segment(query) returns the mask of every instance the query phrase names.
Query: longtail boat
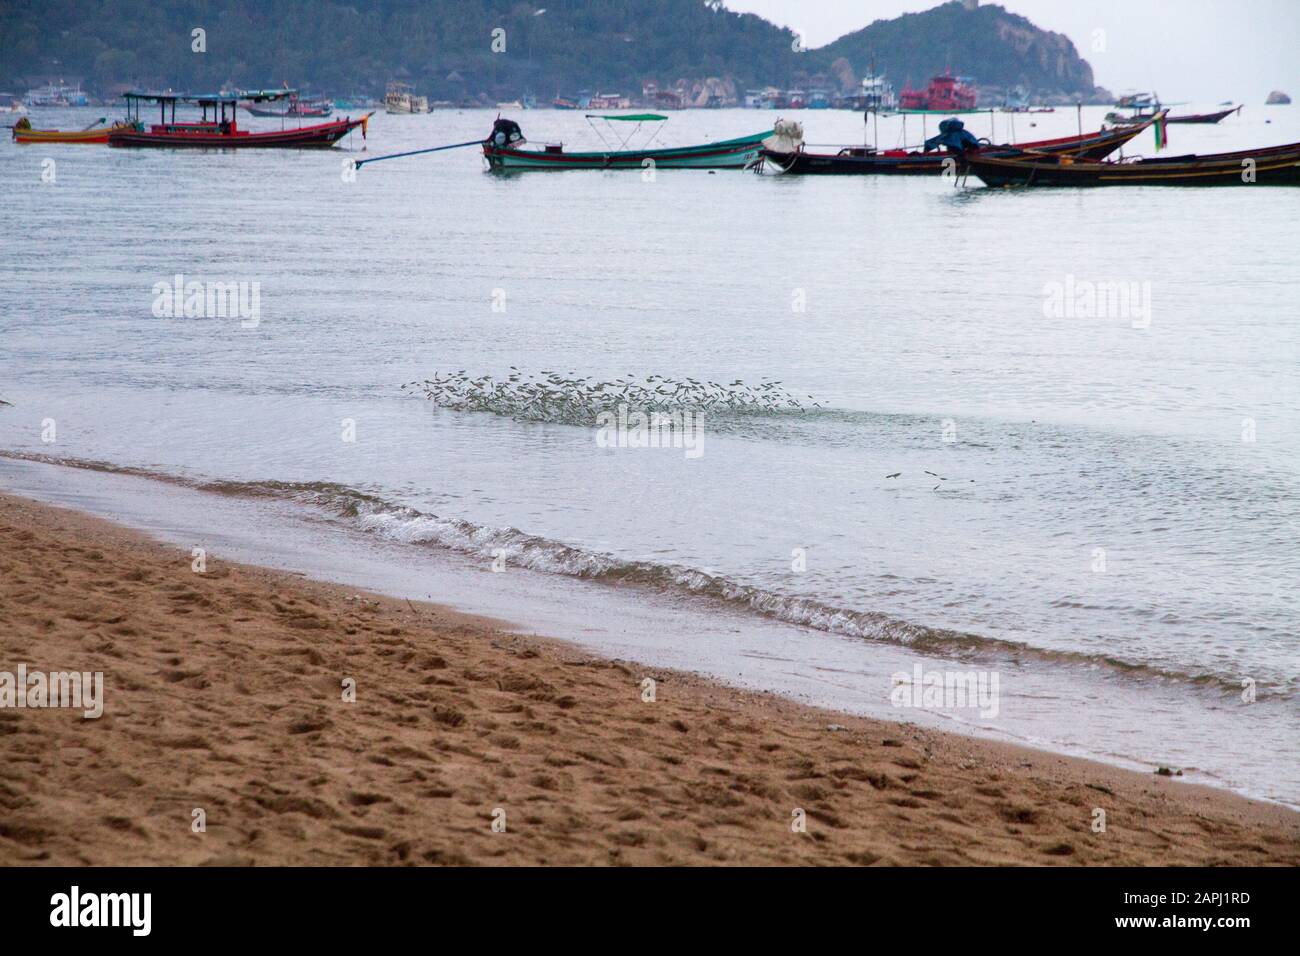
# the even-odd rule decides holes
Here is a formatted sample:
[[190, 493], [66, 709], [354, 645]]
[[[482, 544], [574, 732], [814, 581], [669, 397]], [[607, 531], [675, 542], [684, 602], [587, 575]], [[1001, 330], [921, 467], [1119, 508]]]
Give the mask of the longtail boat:
[[[951, 167], [950, 161], [963, 153], [954, 149], [878, 151], [868, 147], [845, 147], [835, 154], [809, 152], [802, 149], [792, 152], [763, 149], [764, 162], [770, 161], [784, 173], [822, 175], [936, 175]], [[1016, 144], [992, 145], [980, 142], [977, 150], [980, 156], [1007, 157], [1029, 153], [1061, 155], [1096, 160], [1104, 159], [1140, 134], [1158, 119], [1158, 114], [1141, 125], [1094, 132], [1084, 135]], [[936, 137], [927, 142], [934, 142], [942, 137]]]
[[281, 92], [287, 94], [288, 103], [285, 109], [275, 109], [264, 106], [254, 97], [265, 94], [261, 90], [256, 93], [240, 93], [241, 99], [240, 106], [253, 116], [274, 118], [289, 117], [328, 117], [333, 112], [334, 104], [325, 98], [303, 99], [297, 90], [286, 88]]
[[111, 131], [119, 129], [135, 129], [135, 125], [117, 121], [113, 126], [100, 125], [106, 121], [102, 118], [86, 129], [73, 131], [38, 129], [32, 127], [27, 117], [23, 117], [13, 126], [12, 139], [19, 144], [52, 143], [107, 144]]
[[1138, 113], [1128, 116], [1114, 112], [1109, 112], [1104, 118], [1104, 122], [1109, 125], [1118, 127], [1139, 125], [1147, 123], [1153, 120], [1155, 114], [1147, 113]]
[[[316, 125], [265, 131], [250, 131], [239, 128], [237, 117], [239, 97], [232, 94], [208, 94], [202, 95], [126, 93], [127, 119], [133, 126], [109, 131], [108, 142], [112, 147], [215, 148], [328, 148], [352, 130], [359, 127], [364, 138], [371, 113], [353, 121], [350, 117]], [[201, 119], [194, 122], [176, 121], [177, 103], [199, 106]], [[143, 104], [158, 104], [160, 121], [146, 129], [139, 118]], [[258, 101], [279, 99], [288, 95], [286, 91], [259, 92], [253, 98]]]
[[1114, 162], [1077, 161], [1066, 157], [1045, 157], [1021, 160], [970, 155], [964, 159], [964, 168], [992, 187], [1014, 186], [1152, 186], [1165, 185], [1188, 186], [1270, 184], [1300, 185], [1300, 142], [1287, 145], [1226, 153]]
[[1118, 112], [1108, 112], [1103, 121], [1114, 126], [1141, 124], [1151, 120], [1165, 108], [1157, 93], [1142, 93], [1131, 93], [1120, 98], [1115, 104], [1116, 108], [1130, 111], [1130, 115], [1126, 116]]
[[[583, 169], [640, 169], [651, 163], [657, 168], [683, 168], [710, 169], [743, 168], [758, 160], [764, 139], [772, 134], [770, 130], [739, 138], [686, 147], [643, 149], [624, 149], [633, 132], [614, 148], [600, 151], [566, 152], [562, 144], [548, 144], [539, 149], [519, 149], [526, 142], [516, 122], [497, 119], [491, 136], [483, 143], [483, 152], [491, 169], [501, 171]], [[613, 122], [631, 122], [637, 124], [666, 121], [667, 117], [656, 114], [608, 116], [589, 114], [587, 120], [598, 119]]]
[[1208, 114], [1195, 114], [1183, 116], [1172, 116], [1167, 118], [1167, 123], [1198, 124], [1216, 124], [1232, 114], [1241, 112], [1245, 105]]

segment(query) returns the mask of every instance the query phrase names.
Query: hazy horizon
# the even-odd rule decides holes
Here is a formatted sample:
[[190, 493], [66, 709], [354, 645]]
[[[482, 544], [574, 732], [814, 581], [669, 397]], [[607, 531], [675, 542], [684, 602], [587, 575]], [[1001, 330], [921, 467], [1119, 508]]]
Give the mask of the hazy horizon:
[[[1118, 93], [1133, 89], [1156, 90], [1168, 102], [1184, 101], [1212, 103], [1227, 99], [1261, 105], [1268, 92], [1276, 88], [1295, 96], [1300, 92], [1300, 70], [1293, 53], [1300, 44], [1300, 1], [1289, 0], [1179, 0], [1177, 18], [1171, 18], [1169, 0], [1090, 0], [1085, 5], [1055, 0], [1002, 0], [1001, 6], [1032, 21], [1038, 27], [1067, 35], [1093, 68], [1096, 83]], [[940, 0], [875, 0], [850, 4], [840, 0], [726, 0], [726, 6], [734, 11], [756, 13], [776, 23], [799, 30], [810, 48], [820, 47], [879, 20], [935, 8]], [[879, 68], [888, 72], [888, 51], [880, 51]], [[1097, 50], [1094, 40], [1104, 37], [1104, 49]]]

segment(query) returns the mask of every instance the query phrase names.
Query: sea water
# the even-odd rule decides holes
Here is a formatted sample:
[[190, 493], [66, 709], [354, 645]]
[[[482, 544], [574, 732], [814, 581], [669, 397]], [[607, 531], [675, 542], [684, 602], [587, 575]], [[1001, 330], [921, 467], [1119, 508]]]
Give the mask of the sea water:
[[[487, 135], [494, 112], [377, 117], [334, 151], [139, 151], [80, 145], [0, 146], [8, 225], [0, 238], [0, 400], [0, 487], [74, 501], [175, 537], [215, 534], [247, 560], [276, 556], [342, 579], [366, 562], [365, 585], [425, 596], [410, 569], [438, 563], [436, 598], [623, 654], [867, 713], [918, 719], [889, 698], [912, 665], [999, 674], [999, 717], [946, 713], [965, 728], [1143, 766], [1165, 764], [1249, 793], [1300, 804], [1300, 634], [1300, 325], [1297, 321], [1300, 189], [991, 190], [946, 178], [826, 178], [663, 170], [489, 174], [473, 148], [350, 168], [350, 160]], [[598, 424], [439, 408], [410, 384], [441, 374], [544, 380], [549, 373], [617, 388], [653, 380], [781, 385], [802, 405], [740, 414], [704, 409], [699, 453], [600, 438]], [[1253, 106], [1217, 127], [1172, 126], [1170, 153], [1219, 151], [1300, 140], [1296, 108]], [[797, 113], [810, 143], [916, 143], [923, 134], [917, 117], [865, 125], [858, 113]], [[774, 113], [735, 110], [676, 112], [652, 145], [680, 145], [732, 137], [770, 126]], [[529, 140], [599, 149], [601, 138], [578, 114], [536, 110], [518, 117]], [[1072, 134], [1081, 119], [1072, 111], [1013, 117], [1018, 141]], [[92, 110], [50, 110], [32, 118], [37, 126], [84, 127]], [[976, 135], [1012, 136], [1010, 115], [969, 117]], [[1095, 130], [1105, 109], [1087, 108], [1081, 125]], [[1149, 131], [1126, 152], [1154, 153]], [[142, 497], [131, 481], [172, 490]], [[314, 531], [294, 539], [295, 514]]]

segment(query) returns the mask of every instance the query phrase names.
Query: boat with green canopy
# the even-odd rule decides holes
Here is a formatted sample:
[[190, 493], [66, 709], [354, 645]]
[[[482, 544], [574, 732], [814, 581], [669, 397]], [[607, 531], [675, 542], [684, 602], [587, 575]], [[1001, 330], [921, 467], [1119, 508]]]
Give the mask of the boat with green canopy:
[[[540, 148], [522, 148], [527, 141], [516, 122], [498, 118], [489, 138], [483, 143], [483, 151], [491, 169], [503, 171], [527, 170], [681, 168], [708, 169], [745, 168], [756, 162], [760, 156], [764, 140], [773, 134], [771, 129], [747, 136], [694, 146], [648, 148], [658, 130], [642, 148], [629, 149], [628, 145], [645, 123], [665, 123], [669, 117], [652, 113], [631, 114], [587, 114], [586, 118], [607, 148], [596, 151], [567, 152], [562, 143], [545, 144]], [[614, 132], [613, 142], [591, 121], [603, 121]], [[625, 134], [621, 133], [625, 124], [632, 128]]]

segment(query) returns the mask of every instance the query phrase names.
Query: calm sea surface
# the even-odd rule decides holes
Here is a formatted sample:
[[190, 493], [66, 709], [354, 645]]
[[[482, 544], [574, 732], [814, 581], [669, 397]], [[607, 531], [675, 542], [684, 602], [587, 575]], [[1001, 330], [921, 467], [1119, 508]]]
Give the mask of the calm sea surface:
[[[490, 175], [474, 149], [386, 162], [347, 176], [346, 159], [473, 139], [489, 132], [494, 112], [373, 117], [368, 136], [327, 152], [188, 152], [0, 144], [6, 224], [0, 239], [0, 399], [0, 452], [139, 472], [324, 518], [360, 551], [380, 537], [393, 555], [446, 551], [486, 568], [495, 558], [544, 587], [615, 589], [628, 604], [655, 600], [756, 633], [785, 628], [774, 658], [828, 682], [808, 697], [888, 715], [890, 683], [873, 663], [924, 654], [928, 666], [998, 671], [1004, 694], [1072, 702], [1005, 708], [1002, 718], [967, 723], [1066, 750], [1141, 763], [1173, 761], [1209, 781], [1300, 804], [1300, 190], [1283, 188], [994, 191], [939, 178], [804, 178], [690, 171]], [[531, 377], [552, 371], [597, 380], [779, 381], [815, 409], [705, 419], [702, 450], [598, 448], [593, 428], [439, 409], [401, 385], [443, 373], [505, 377], [514, 368]], [[1300, 108], [1253, 106], [1217, 127], [1171, 126], [1173, 155], [1300, 141]], [[157, 317], [155, 285], [176, 279], [257, 283], [258, 319]], [[688, 144], [758, 131], [773, 113], [701, 110], [672, 115], [657, 144]], [[526, 136], [582, 149], [601, 144], [578, 113], [518, 113]], [[782, 684], [725, 643], [692, 649], [691, 666], [778, 690]], [[810, 143], [862, 143], [860, 115], [823, 111], [800, 113]], [[1072, 110], [1014, 118], [1018, 141], [1074, 133], [1079, 119]], [[82, 127], [111, 108], [36, 112], [36, 126]], [[882, 147], [904, 141], [897, 118], [879, 123]], [[19, 488], [21, 472], [0, 470], [0, 487]], [[976, 135], [990, 135], [988, 115], [968, 119]], [[1011, 117], [996, 115], [996, 139], [1009, 138]], [[1095, 130], [1105, 109], [1087, 109], [1083, 124]], [[1128, 152], [1154, 152], [1149, 131]], [[1088, 283], [1120, 285], [1089, 300]]]

